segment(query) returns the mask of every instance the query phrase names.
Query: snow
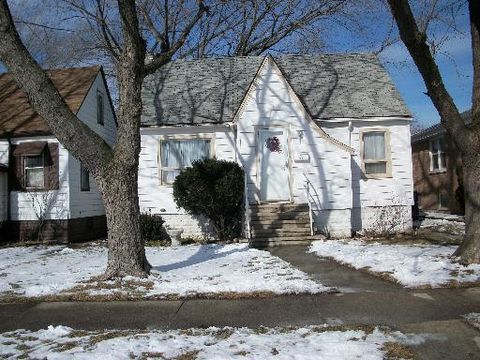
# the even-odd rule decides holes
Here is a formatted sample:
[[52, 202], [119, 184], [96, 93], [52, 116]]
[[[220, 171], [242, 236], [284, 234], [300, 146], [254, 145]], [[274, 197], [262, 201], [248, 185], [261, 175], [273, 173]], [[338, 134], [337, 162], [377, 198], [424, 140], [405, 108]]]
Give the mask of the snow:
[[341, 263], [347, 264], [355, 269], [368, 268], [369, 272], [386, 273], [401, 284], [408, 288], [423, 287], [437, 287], [448, 286], [456, 283], [475, 282], [480, 282], [480, 265], [476, 264], [465, 266], [458, 263], [452, 255], [457, 247], [453, 246], [425, 245], [389, 245], [377, 243], [368, 243], [358, 240], [345, 240], [341, 241], [317, 241], [312, 244], [309, 251], [319, 256], [333, 258]]
[[480, 330], [480, 313], [470, 313], [462, 317], [471, 325], [479, 330]]
[[151, 358], [174, 359], [190, 353], [194, 359], [329, 359], [384, 359], [382, 348], [386, 342], [397, 342], [417, 344], [424, 341], [421, 336], [415, 335], [411, 338], [400, 333], [375, 328], [370, 331], [330, 329], [324, 326], [312, 326], [300, 328], [261, 328], [257, 329], [239, 328], [217, 328], [162, 331], [146, 331], [138, 330], [93, 332], [79, 331], [63, 326], [49, 326], [48, 329], [36, 331], [17, 330], [12, 332], [0, 334], [0, 357], [16, 359], [21, 357], [48, 359], [89, 359], [93, 358], [112, 359]]
[[10, 294], [28, 297], [65, 294], [71, 291], [83, 291], [90, 295], [109, 295], [117, 293], [130, 294], [145, 298], [154, 297], [159, 298], [171, 296], [187, 297], [202, 294], [231, 293], [271, 292], [276, 294], [307, 293], [319, 293], [331, 290], [314, 281], [306, 274], [266, 251], [251, 249], [245, 244], [230, 244], [226, 245], [194, 245], [164, 248], [158, 247], [146, 247], [146, 255], [153, 267], [150, 275], [147, 279], [125, 278], [121, 289], [115, 281], [98, 282], [88, 280], [93, 276], [101, 275], [106, 268], [107, 250], [103, 246], [95, 245], [74, 249], [63, 246], [39, 247], [17, 247], [0, 249], [0, 296]]

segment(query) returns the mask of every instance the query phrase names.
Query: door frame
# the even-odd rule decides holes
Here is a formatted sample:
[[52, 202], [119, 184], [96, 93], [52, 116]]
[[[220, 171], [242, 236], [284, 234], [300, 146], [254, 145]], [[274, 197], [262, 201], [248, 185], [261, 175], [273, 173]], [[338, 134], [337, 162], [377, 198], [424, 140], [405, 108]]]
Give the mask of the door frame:
[[[272, 203], [293, 203], [292, 181], [291, 170], [292, 165], [291, 148], [290, 126], [285, 124], [271, 124], [267, 125], [255, 125], [255, 135], [256, 145], [255, 149], [256, 153], [256, 173], [257, 203], [261, 204]], [[261, 164], [260, 159], [261, 155], [260, 140], [260, 130], [273, 130], [276, 129], [280, 129], [284, 131], [286, 136], [287, 144], [287, 172], [288, 186], [289, 192], [288, 199], [284, 200], [261, 200], [261, 191], [260, 187], [261, 181]]]

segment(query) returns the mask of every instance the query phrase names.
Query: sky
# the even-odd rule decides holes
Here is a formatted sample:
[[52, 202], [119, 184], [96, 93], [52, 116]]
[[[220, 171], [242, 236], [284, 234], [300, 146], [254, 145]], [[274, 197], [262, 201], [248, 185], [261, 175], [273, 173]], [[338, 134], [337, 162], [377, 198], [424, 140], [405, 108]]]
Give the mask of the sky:
[[[465, 13], [458, 17], [458, 24], [462, 34], [448, 40], [442, 47], [442, 52], [435, 57], [446, 87], [461, 112], [471, 109], [472, 83], [473, 73], [471, 44], [468, 15]], [[441, 121], [438, 113], [426, 93], [426, 89], [422, 78], [403, 43], [398, 42], [380, 54], [380, 58], [385, 66], [407, 105], [421, 126], [425, 127]]]
[[[472, 76], [472, 60], [468, 12], [467, 6], [463, 6], [455, 17], [455, 21], [458, 31], [450, 34], [448, 39], [441, 47], [436, 59], [446, 86], [460, 111], [468, 110], [471, 106]], [[358, 13], [355, 20], [341, 24], [337, 21], [327, 20], [321, 23], [324, 27], [318, 35], [325, 44], [324, 52], [360, 52], [376, 50], [383, 40], [391, 25], [391, 16], [387, 8], [374, 7], [372, 12], [367, 8], [362, 13]], [[439, 121], [439, 116], [429, 97], [425, 94], [426, 90], [422, 79], [411, 58], [402, 42], [398, 41], [380, 53], [380, 58], [411, 112], [416, 120], [418, 126], [426, 127]], [[454, 0], [439, 0], [438, 4], [447, 3]], [[414, 6], [421, 3], [412, 1], [410, 5]], [[354, 7], [353, 14], [357, 11], [359, 7]], [[0, 71], [4, 70], [0, 63]], [[435, 24], [431, 27], [435, 31]], [[360, 25], [357, 29], [355, 23]], [[10, 4], [16, 3], [12, 0]], [[396, 25], [391, 28], [396, 29]]]

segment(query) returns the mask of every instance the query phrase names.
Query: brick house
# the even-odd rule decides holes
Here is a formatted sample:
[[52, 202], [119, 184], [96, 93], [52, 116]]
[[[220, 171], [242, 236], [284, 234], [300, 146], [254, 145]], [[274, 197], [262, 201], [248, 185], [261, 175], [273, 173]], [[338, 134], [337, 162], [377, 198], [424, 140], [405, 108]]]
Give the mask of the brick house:
[[[462, 175], [462, 166], [461, 157], [454, 143], [442, 125], [439, 123], [420, 131], [412, 135], [412, 154], [413, 168], [414, 188], [419, 208], [423, 210], [448, 212], [455, 213], [463, 213], [463, 209], [457, 198], [457, 191]], [[471, 121], [471, 114], [469, 110], [461, 114], [467, 124]]]

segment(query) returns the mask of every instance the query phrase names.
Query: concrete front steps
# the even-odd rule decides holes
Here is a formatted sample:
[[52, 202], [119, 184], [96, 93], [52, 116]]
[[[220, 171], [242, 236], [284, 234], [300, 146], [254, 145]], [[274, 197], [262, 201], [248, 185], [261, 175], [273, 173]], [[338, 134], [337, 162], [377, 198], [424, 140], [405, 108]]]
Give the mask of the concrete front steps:
[[250, 245], [259, 248], [283, 245], [304, 245], [316, 240], [324, 239], [324, 236], [320, 235], [312, 236], [310, 232], [310, 221], [308, 204], [263, 204], [259, 205], [251, 205], [251, 220], [250, 224], [251, 228], [251, 236]]

